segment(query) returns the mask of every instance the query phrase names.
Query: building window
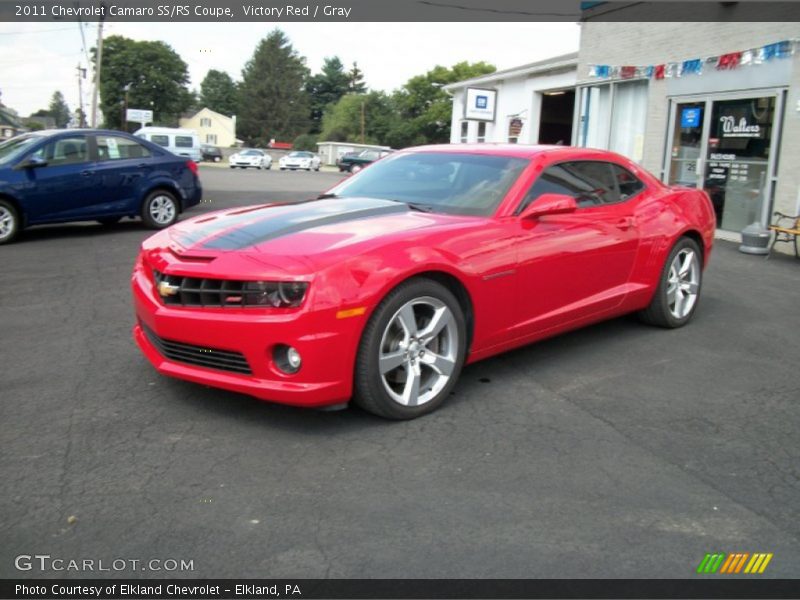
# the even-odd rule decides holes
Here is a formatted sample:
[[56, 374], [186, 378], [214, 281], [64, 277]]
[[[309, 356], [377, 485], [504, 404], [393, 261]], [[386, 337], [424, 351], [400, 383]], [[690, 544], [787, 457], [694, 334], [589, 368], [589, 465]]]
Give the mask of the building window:
[[648, 82], [641, 80], [625, 82], [617, 82], [581, 88], [580, 111], [580, 127], [577, 140], [580, 146], [612, 150], [637, 161], [643, 159], [643, 145], [646, 121]]
[[201, 118], [200, 121], [200, 126], [203, 127], [211, 127], [211, 119], [209, 118]]
[[206, 143], [216, 145], [217, 143], [217, 135], [215, 134], [206, 134]]
[[462, 121], [460, 129], [460, 143], [467, 143], [468, 139], [468, 131], [469, 121]]
[[486, 140], [486, 122], [479, 122], [478, 125], [477, 140], [476, 138], [477, 143], [484, 143]]

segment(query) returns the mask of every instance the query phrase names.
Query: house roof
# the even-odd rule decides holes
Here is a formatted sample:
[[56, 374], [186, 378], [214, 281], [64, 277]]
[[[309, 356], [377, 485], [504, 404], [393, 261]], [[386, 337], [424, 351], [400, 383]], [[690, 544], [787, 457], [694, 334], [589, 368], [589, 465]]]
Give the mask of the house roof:
[[212, 110], [206, 107], [205, 107], [194, 113], [182, 118], [190, 119], [194, 118], [203, 113], [207, 113], [213, 116], [220, 118], [228, 119], [232, 119], [232, 117]]
[[486, 84], [496, 82], [500, 80], [540, 74], [560, 70], [577, 69], [578, 57], [578, 53], [576, 52], [557, 56], [542, 60], [480, 76], [443, 86], [443, 89], [451, 91], [474, 85]]
[[0, 108], [0, 125], [5, 125], [16, 129], [20, 129], [24, 128], [22, 123], [17, 116], [12, 113], [4, 108]]

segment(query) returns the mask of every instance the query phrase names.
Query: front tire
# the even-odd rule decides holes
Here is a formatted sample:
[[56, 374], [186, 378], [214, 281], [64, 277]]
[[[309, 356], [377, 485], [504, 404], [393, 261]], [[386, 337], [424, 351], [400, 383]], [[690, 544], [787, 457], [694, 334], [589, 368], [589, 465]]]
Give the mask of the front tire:
[[427, 279], [412, 279], [396, 288], [388, 294], [376, 309], [364, 330], [357, 357], [354, 382], [354, 401], [365, 410], [382, 417], [399, 420], [415, 418], [435, 410], [444, 402], [455, 385], [465, 360], [467, 335], [464, 313], [454, 295], [440, 283]]
[[362, 170], [362, 167], [359, 165], [355, 165], [350, 168], [350, 172], [353, 174], [356, 174]]
[[147, 227], [155, 229], [163, 229], [173, 224], [177, 221], [179, 210], [178, 202], [173, 194], [165, 190], [156, 190], [147, 196], [143, 204], [142, 213], [142, 219]]
[[682, 237], [672, 248], [663, 267], [658, 287], [649, 306], [638, 314], [645, 323], [666, 328], [676, 328], [681, 327], [690, 321], [696, 309], [702, 284], [702, 256], [698, 243], [687, 237]]
[[4, 244], [13, 241], [18, 234], [20, 229], [20, 217], [15, 207], [8, 201], [0, 199], [0, 244]]

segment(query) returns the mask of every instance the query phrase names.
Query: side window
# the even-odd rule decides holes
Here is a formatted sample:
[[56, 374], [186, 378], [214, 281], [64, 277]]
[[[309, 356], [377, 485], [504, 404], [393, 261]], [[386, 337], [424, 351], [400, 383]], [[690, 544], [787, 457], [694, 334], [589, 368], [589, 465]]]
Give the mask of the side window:
[[49, 166], [55, 166], [87, 162], [89, 159], [86, 136], [81, 135], [72, 137], [64, 138], [51, 142], [47, 144], [35, 152], [34, 156], [41, 158], [47, 161]]
[[157, 135], [153, 134], [155, 135], [151, 135], [150, 140], [151, 141], [156, 144], [163, 147], [169, 147], [169, 137], [166, 135]]
[[563, 194], [575, 198], [579, 208], [583, 208], [618, 202], [620, 198], [611, 164], [600, 161], [576, 161], [551, 166], [546, 169], [533, 184], [517, 212], [519, 212], [543, 194], [548, 193]]
[[181, 148], [193, 148], [193, 138], [190, 136], [175, 136], [175, 146]]
[[149, 150], [137, 142], [123, 137], [104, 135], [97, 135], [97, 146], [98, 160], [104, 161], [113, 160], [135, 159], [146, 158], [152, 156]]
[[626, 169], [616, 164], [611, 165], [619, 190], [620, 199], [624, 201], [638, 194], [645, 186], [638, 178]]

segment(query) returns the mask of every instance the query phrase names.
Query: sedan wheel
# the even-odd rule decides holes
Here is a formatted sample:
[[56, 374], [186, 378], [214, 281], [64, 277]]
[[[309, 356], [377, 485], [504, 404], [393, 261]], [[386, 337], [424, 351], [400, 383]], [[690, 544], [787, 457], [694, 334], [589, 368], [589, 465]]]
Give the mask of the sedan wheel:
[[174, 196], [170, 193], [163, 190], [157, 190], [148, 196], [144, 203], [142, 217], [146, 225], [151, 228], [160, 229], [170, 226], [177, 220], [178, 214], [178, 205]]
[[16, 211], [12, 205], [4, 200], [0, 200], [0, 244], [8, 243], [14, 239], [19, 229], [19, 219]]
[[640, 313], [640, 317], [646, 322], [663, 327], [674, 328], [685, 325], [691, 318], [696, 308], [700, 292], [702, 280], [701, 254], [697, 243], [689, 238], [681, 238], [672, 249], [664, 266], [657, 290], [649, 307]]
[[362, 169], [363, 168], [359, 165], [353, 165], [350, 170], [351, 173], [355, 174], [361, 171]]
[[376, 310], [365, 330], [360, 349], [356, 373], [356, 400], [363, 408], [380, 416], [395, 419], [413, 418], [434, 410], [445, 400], [456, 381], [464, 361], [466, 334], [464, 315], [458, 302], [449, 290], [437, 282], [421, 279], [405, 284], [393, 291]]

